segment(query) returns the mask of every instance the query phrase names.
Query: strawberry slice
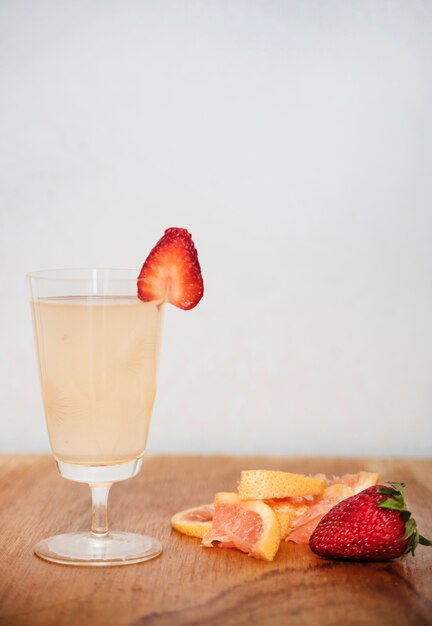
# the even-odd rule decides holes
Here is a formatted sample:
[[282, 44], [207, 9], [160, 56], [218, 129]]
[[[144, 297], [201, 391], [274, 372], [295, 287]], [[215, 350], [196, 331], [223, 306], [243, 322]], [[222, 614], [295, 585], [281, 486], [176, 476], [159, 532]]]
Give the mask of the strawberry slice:
[[198, 256], [190, 233], [184, 228], [169, 228], [153, 248], [145, 261], [138, 278], [137, 284], [138, 288], [138, 297], [144, 301], [161, 300], [166, 301], [184, 310], [189, 310], [195, 307], [203, 296], [204, 288]]

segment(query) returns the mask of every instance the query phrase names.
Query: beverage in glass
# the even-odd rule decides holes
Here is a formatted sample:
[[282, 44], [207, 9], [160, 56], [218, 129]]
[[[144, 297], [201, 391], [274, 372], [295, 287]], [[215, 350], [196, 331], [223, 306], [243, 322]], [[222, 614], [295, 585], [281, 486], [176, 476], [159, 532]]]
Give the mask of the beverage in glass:
[[89, 483], [92, 492], [93, 506], [91, 531], [58, 535], [41, 541], [34, 549], [37, 555], [48, 560], [68, 564], [113, 565], [144, 561], [161, 553], [161, 545], [156, 539], [132, 533], [109, 531], [107, 523], [107, 502], [109, 489], [112, 483], [135, 476], [141, 468], [156, 389], [156, 381], [163, 308], [162, 300], [143, 302], [137, 296], [136, 270], [83, 269], [79, 270], [53, 270], [29, 273], [28, 277], [41, 388], [51, 448], [60, 474], [71, 480]]

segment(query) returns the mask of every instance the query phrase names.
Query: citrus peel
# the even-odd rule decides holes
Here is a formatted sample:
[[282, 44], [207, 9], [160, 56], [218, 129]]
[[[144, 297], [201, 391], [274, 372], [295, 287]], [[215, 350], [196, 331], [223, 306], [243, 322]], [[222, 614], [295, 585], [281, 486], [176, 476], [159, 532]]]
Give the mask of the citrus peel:
[[214, 504], [206, 504], [178, 512], [171, 519], [171, 526], [177, 531], [183, 534], [193, 537], [201, 538], [211, 529], [214, 511]]
[[245, 500], [252, 499], [266, 500], [270, 499], [319, 495], [323, 493], [326, 486], [326, 482], [325, 478], [318, 478], [286, 472], [270, 470], [246, 470], [242, 471], [238, 490], [240, 498]]

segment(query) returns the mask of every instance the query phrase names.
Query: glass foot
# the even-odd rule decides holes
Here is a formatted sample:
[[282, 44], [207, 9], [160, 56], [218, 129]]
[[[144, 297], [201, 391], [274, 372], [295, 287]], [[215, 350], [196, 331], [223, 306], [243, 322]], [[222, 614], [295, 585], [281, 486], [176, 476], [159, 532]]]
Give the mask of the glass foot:
[[53, 536], [39, 542], [34, 548], [35, 554], [43, 559], [53, 562], [67, 565], [88, 566], [112, 566], [132, 564], [142, 562], [159, 556], [162, 551], [162, 545], [158, 540], [150, 537], [133, 533], [113, 531], [101, 536], [88, 532], [69, 533]]

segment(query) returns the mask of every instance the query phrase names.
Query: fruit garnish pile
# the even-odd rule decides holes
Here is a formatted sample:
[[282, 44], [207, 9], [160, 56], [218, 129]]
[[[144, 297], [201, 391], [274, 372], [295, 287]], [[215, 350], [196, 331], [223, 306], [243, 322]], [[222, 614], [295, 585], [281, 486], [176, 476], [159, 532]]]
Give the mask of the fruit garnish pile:
[[255, 558], [272, 561], [277, 553], [282, 539], [308, 545], [317, 555], [328, 558], [373, 561], [393, 559], [415, 550], [417, 544], [428, 545], [432, 543], [418, 533], [416, 523], [407, 508], [403, 493], [404, 483], [390, 483], [378, 486], [379, 474], [363, 471], [329, 479], [323, 474], [312, 476], [267, 470], [248, 470], [241, 472], [238, 493], [222, 492], [215, 494], [214, 503], [200, 506], [177, 513], [171, 520], [173, 528], [181, 533], [202, 539], [201, 545], [205, 547], [235, 548]]
[[190, 310], [198, 304], [204, 294], [204, 286], [197, 252], [190, 233], [185, 228], [167, 228], [164, 234], [151, 251], [144, 263], [137, 280], [138, 296], [144, 302], [156, 300], [166, 301], [183, 310]]
[[[308, 543], [315, 553], [324, 557], [375, 561], [395, 558], [407, 552], [414, 552], [417, 544], [432, 545], [430, 541], [420, 535], [404, 500], [402, 483], [389, 483], [390, 486], [378, 485], [379, 474], [364, 472], [329, 479], [324, 475], [308, 476], [277, 471], [259, 470], [242, 471], [237, 493], [220, 492], [215, 495], [214, 504], [203, 505], [177, 513], [171, 520], [173, 528], [184, 534], [200, 538], [204, 547], [237, 548], [251, 556], [269, 561], [274, 559], [282, 539], [299, 543]], [[168, 302], [184, 310], [190, 310], [198, 304], [205, 292], [197, 253], [190, 233], [184, 228], [168, 228], [151, 251], [142, 268], [137, 281], [138, 296], [143, 302], [152, 301]]]

